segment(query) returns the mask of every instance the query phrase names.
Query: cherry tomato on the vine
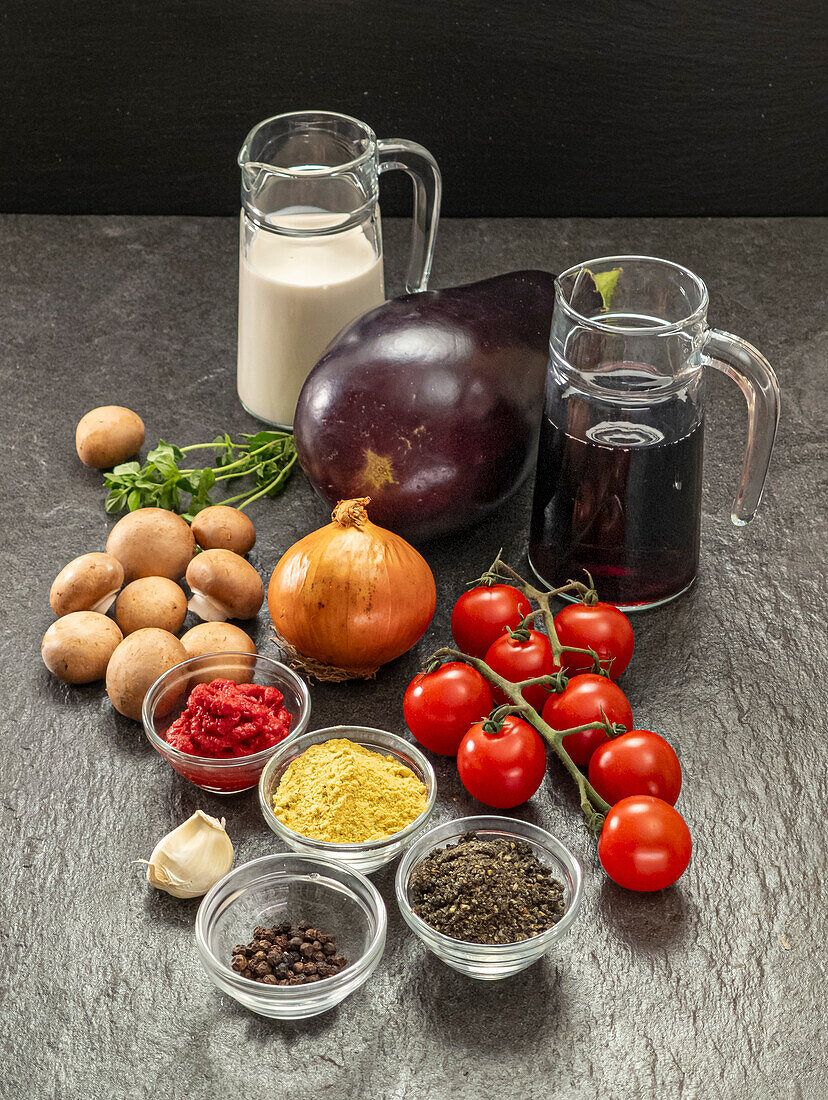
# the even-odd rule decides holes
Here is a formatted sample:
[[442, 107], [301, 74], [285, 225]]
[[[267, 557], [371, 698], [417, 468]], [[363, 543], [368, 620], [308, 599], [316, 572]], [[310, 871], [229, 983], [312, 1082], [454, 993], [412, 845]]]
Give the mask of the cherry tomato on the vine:
[[408, 728], [419, 743], [435, 753], [452, 756], [456, 754], [461, 741], [471, 725], [489, 714], [493, 706], [492, 694], [486, 681], [477, 670], [461, 662], [448, 662], [434, 671], [418, 674], [407, 687], [403, 701], [404, 716]]
[[598, 844], [599, 859], [608, 876], [621, 886], [636, 891], [655, 891], [671, 885], [683, 874], [691, 859], [692, 843], [689, 831], [683, 817], [666, 801], [646, 795], [626, 797], [612, 807], [607, 815]]
[[674, 805], [681, 789], [682, 773], [676, 753], [666, 740], [654, 732], [646, 730], [632, 730], [598, 746], [589, 762], [589, 781], [600, 796], [612, 805], [632, 795], [649, 795]]
[[476, 586], [459, 597], [454, 606], [451, 618], [451, 631], [458, 648], [469, 655], [483, 657], [491, 644], [507, 627], [516, 628], [531, 610], [531, 604], [519, 590], [509, 585], [497, 584], [489, 586]]
[[[506, 631], [494, 641], [485, 654], [485, 662], [494, 671], [508, 680], [515, 682], [536, 677], [552, 675], [558, 670], [547, 635], [529, 628], [523, 641], [523, 631], [516, 632], [515, 637]], [[550, 694], [543, 685], [533, 685], [523, 690], [525, 700], [539, 712]], [[495, 687], [493, 694], [496, 702], [509, 702]]]
[[[596, 652], [603, 668], [608, 669], [610, 677], [615, 681], [628, 666], [633, 653], [634, 643], [632, 626], [627, 616], [614, 605], [602, 601], [591, 606], [581, 603], [570, 604], [557, 613], [554, 618], [555, 629], [562, 645], [591, 649]], [[577, 653], [564, 653], [561, 660], [568, 675], [592, 671], [593, 665], [588, 655]]]
[[[601, 719], [601, 708], [611, 723], [622, 723], [628, 730], [632, 728], [633, 720], [630, 705], [622, 690], [610, 680], [598, 674], [587, 673], [573, 676], [562, 693], [550, 694], [543, 708], [542, 717], [554, 730], [564, 730]], [[576, 765], [586, 766], [596, 748], [608, 739], [602, 726], [563, 737], [562, 744]]]
[[513, 715], [505, 715], [500, 732], [488, 732], [480, 722], [472, 725], [463, 738], [457, 754], [457, 765], [460, 778], [467, 791], [480, 802], [497, 809], [510, 809], [526, 801], [537, 791], [545, 774], [546, 758], [544, 743], [533, 727], [523, 720]]

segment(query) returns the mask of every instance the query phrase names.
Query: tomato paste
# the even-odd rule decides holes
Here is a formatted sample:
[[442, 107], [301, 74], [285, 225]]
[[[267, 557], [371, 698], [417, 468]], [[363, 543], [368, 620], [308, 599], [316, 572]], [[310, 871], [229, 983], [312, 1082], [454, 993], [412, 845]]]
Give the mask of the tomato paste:
[[285, 707], [282, 693], [274, 687], [250, 683], [238, 684], [228, 679], [217, 679], [207, 684], [198, 684], [190, 693], [185, 710], [169, 728], [166, 735], [168, 744], [190, 755], [217, 758], [232, 758], [250, 755], [274, 746], [283, 740], [290, 732], [291, 716]]

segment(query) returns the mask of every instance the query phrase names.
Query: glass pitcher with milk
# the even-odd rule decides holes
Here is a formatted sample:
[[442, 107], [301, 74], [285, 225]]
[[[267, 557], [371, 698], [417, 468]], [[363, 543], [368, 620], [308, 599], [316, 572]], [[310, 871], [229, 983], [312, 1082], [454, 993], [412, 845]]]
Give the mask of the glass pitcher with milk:
[[380, 173], [394, 168], [406, 171], [414, 183], [414, 210], [411, 253], [405, 288], [410, 292], [425, 290], [430, 274], [441, 200], [441, 176], [435, 160], [424, 147], [402, 140], [379, 140], [367, 125], [343, 114], [305, 111], [280, 115], [261, 122], [250, 131], [238, 156], [242, 179], [237, 386], [241, 403], [250, 414], [278, 427], [292, 428], [296, 401], [306, 377], [336, 333], [357, 317], [385, 301], [378, 182]]

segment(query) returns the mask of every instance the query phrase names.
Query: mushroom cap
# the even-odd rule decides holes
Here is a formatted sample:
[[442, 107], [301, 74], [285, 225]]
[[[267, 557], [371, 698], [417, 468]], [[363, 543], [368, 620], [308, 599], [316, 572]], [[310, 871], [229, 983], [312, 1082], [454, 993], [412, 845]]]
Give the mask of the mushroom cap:
[[89, 611], [76, 611], [62, 616], [48, 628], [42, 640], [41, 651], [43, 661], [49, 671], [63, 681], [74, 684], [86, 683], [101, 679], [105, 676], [111, 657], [122, 641], [122, 634], [115, 622], [103, 614]]
[[115, 609], [115, 618], [125, 637], [140, 629], [155, 627], [175, 634], [181, 627], [187, 614], [187, 598], [182, 588], [172, 580], [165, 577], [154, 576], [136, 579], [126, 586], [117, 598]]
[[124, 567], [125, 578], [128, 583], [138, 578], [158, 576], [176, 580], [183, 576], [195, 551], [195, 539], [189, 526], [181, 516], [165, 509], [149, 507], [129, 513], [119, 520], [110, 531], [106, 546], [107, 553], [116, 557]]
[[247, 561], [239, 555], [225, 549], [212, 549], [203, 552], [192, 560], [187, 569], [186, 580], [194, 593], [202, 594], [227, 611], [226, 618], [247, 619], [256, 615], [262, 604], [264, 596], [263, 583], [256, 569]]
[[248, 653], [255, 655], [257, 651], [255, 644], [248, 634], [239, 627], [229, 623], [217, 622], [202, 622], [183, 634], [180, 640], [190, 657], [194, 657], [223, 652]]
[[254, 526], [249, 517], [238, 509], [223, 504], [206, 508], [197, 513], [192, 522], [192, 530], [198, 544], [204, 549], [225, 549], [240, 555], [246, 555], [255, 544], [256, 534]]
[[120, 561], [110, 553], [92, 552], [77, 557], [68, 563], [58, 574], [51, 586], [49, 600], [54, 614], [60, 617], [74, 612], [92, 610], [105, 612], [124, 582], [124, 570]]
[[144, 628], [136, 631], [123, 640], [112, 655], [106, 671], [106, 689], [113, 706], [122, 714], [137, 721], [141, 720], [141, 706], [146, 693], [157, 678], [167, 670], [187, 659], [187, 652], [176, 637], [167, 631], [155, 628]]
[[219, 667], [212, 661], [210, 671], [191, 671], [191, 684], [212, 682], [216, 678], [228, 679], [240, 683], [251, 682], [255, 666], [256, 646], [248, 634], [237, 626], [223, 622], [202, 622], [187, 632], [179, 639], [190, 657], [218, 656], [222, 653], [245, 654], [229, 658], [226, 667]]
[[134, 411], [122, 406], [110, 405], [96, 408], [86, 413], [76, 427], [75, 440], [78, 456], [86, 466], [99, 469], [110, 468], [137, 454], [144, 442], [145, 436], [145, 426], [143, 421]]

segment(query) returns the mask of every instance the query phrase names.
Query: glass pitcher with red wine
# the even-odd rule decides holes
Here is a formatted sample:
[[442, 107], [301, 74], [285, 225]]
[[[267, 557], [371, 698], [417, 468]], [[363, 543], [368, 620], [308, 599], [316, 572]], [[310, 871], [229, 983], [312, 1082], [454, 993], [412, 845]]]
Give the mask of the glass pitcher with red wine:
[[779, 418], [779, 388], [773, 369], [761, 353], [741, 338], [707, 327], [708, 292], [703, 282], [688, 269], [664, 260], [639, 256], [604, 257], [575, 266], [558, 277], [550, 340], [550, 353], [531, 524], [529, 558], [533, 570], [544, 584], [554, 588], [590, 573], [601, 598], [628, 610], [654, 607], [683, 593], [695, 580], [699, 554], [706, 367], [713, 366], [735, 381], [746, 396], [749, 419], [748, 438], [740, 487], [731, 511], [734, 525], [749, 523], [759, 506]]

